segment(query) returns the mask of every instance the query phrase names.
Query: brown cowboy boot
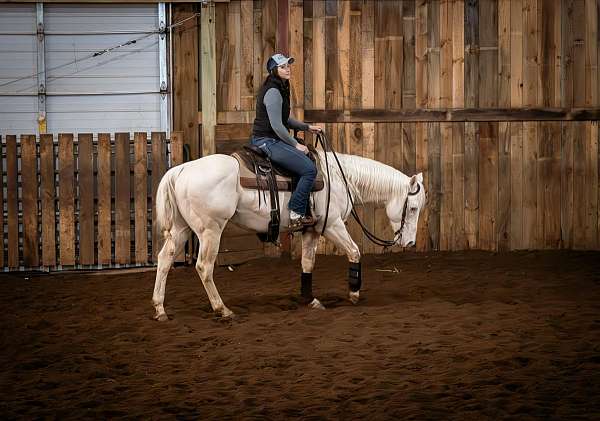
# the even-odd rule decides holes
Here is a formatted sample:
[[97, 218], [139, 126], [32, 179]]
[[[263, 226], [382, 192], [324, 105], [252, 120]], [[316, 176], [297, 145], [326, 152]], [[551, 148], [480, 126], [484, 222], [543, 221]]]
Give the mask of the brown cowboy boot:
[[316, 224], [317, 220], [311, 215], [306, 215], [299, 218], [290, 219], [290, 224], [289, 226], [291, 231], [300, 231], [304, 229], [306, 227], [314, 226]]

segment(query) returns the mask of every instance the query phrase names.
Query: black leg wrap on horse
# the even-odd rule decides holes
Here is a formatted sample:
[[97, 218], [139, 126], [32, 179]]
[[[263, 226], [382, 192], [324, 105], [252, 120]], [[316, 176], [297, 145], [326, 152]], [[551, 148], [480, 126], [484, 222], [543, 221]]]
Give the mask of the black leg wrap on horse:
[[360, 291], [362, 281], [361, 276], [361, 264], [359, 261], [358, 263], [350, 262], [349, 271], [349, 287], [352, 292]]
[[301, 277], [301, 295], [304, 299], [311, 300], [313, 299], [312, 290], [312, 273], [306, 273], [302, 272]]

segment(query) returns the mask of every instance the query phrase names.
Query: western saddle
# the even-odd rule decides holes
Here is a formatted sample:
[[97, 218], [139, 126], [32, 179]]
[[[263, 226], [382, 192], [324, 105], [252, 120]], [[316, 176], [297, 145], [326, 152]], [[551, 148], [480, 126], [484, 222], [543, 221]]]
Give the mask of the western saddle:
[[[265, 151], [252, 144], [245, 144], [243, 148], [230, 155], [238, 160], [240, 171], [240, 183], [242, 187], [249, 189], [258, 190], [259, 195], [259, 208], [261, 205], [261, 200], [262, 192], [269, 191], [271, 209], [270, 214], [271, 218], [269, 223], [267, 233], [257, 233], [260, 240], [264, 242], [271, 242], [278, 245], [280, 221], [280, 211], [278, 191], [293, 191], [297, 182], [297, 177], [278, 166], [271, 161]], [[322, 190], [324, 187], [323, 177], [321, 171], [319, 170], [312, 189], [313, 192]], [[315, 149], [309, 146], [309, 156], [315, 163], [318, 156]]]

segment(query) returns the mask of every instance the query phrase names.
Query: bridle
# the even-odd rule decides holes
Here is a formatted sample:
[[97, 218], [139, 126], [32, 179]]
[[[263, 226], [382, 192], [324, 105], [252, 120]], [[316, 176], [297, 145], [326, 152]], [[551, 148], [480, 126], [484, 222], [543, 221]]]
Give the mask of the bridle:
[[363, 232], [369, 240], [377, 245], [385, 247], [393, 247], [400, 239], [402, 230], [405, 224], [407, 211], [408, 201], [409, 196], [417, 195], [420, 191], [420, 185], [418, 182], [416, 192], [408, 192], [407, 196], [404, 203], [400, 228], [394, 232], [394, 240], [381, 239], [374, 234], [364, 225], [355, 209], [354, 204], [348, 183], [344, 172], [337, 156], [335, 152], [329, 144], [324, 131], [317, 134], [317, 143], [320, 143], [324, 151], [325, 161], [325, 165], [327, 172], [327, 203], [325, 216], [321, 236], [324, 233], [327, 223], [329, 211], [330, 199], [330, 191], [331, 181], [327, 157], [327, 150], [331, 151], [336, 161], [343, 179], [351, 206], [351, 214], [361, 228]]
[[420, 191], [420, 185], [421, 184], [417, 183], [417, 188], [415, 192], [410, 192], [409, 190], [406, 200], [405, 199], [402, 215], [401, 224], [400, 228], [395, 232], [396, 237], [401, 232], [405, 224], [406, 214], [407, 213], [408, 197], [417, 195]]

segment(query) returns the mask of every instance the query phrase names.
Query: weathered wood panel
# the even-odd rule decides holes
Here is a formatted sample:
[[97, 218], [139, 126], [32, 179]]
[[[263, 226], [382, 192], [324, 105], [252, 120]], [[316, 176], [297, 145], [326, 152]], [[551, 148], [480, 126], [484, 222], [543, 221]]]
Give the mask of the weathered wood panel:
[[112, 228], [111, 224], [112, 216], [111, 192], [112, 188], [111, 163], [111, 136], [107, 133], [100, 133], [98, 137], [97, 157], [98, 161], [97, 177], [98, 185], [97, 199], [98, 209], [98, 265], [107, 265], [111, 263], [112, 259]]
[[452, 136], [453, 147], [452, 152], [452, 219], [451, 223], [452, 237], [451, 250], [462, 250], [466, 247], [465, 224], [465, 125], [462, 123], [452, 124], [453, 131]]
[[585, 0], [573, 0], [572, 18], [573, 42], [572, 52], [573, 74], [573, 102], [572, 106], [577, 107], [585, 107], [586, 93], [586, 35]]
[[440, 250], [451, 250], [453, 245], [452, 237], [453, 229], [452, 225], [454, 208], [453, 207], [453, 189], [455, 188], [453, 176], [453, 125], [461, 123], [440, 123], [441, 129], [441, 181], [440, 220]]
[[586, 245], [585, 241], [587, 232], [587, 226], [586, 228], [588, 207], [586, 192], [589, 187], [586, 186], [586, 166], [587, 162], [586, 155], [586, 124], [582, 122], [577, 122], [574, 127], [573, 140], [573, 248], [578, 249], [585, 249]]
[[598, 27], [598, 23], [600, 12], [600, 3], [596, 0], [585, 0], [586, 33], [585, 40], [585, 90], [586, 94], [585, 101], [585, 106], [599, 106], [599, 77], [598, 52], [600, 48], [600, 41]]
[[496, 250], [497, 246], [497, 228], [496, 223], [498, 208], [498, 123], [479, 123], [479, 130], [480, 132], [479, 143], [479, 239], [478, 248], [485, 250]]
[[561, 165], [560, 169], [561, 175], [561, 211], [560, 215], [561, 223], [561, 248], [573, 248], [573, 242], [574, 201], [574, 148], [575, 124], [571, 123], [563, 123], [561, 126]]
[[527, 249], [536, 249], [539, 245], [537, 217], [537, 169], [538, 147], [538, 127], [539, 123], [535, 122], [523, 123], [524, 130], [523, 141], [523, 246]]
[[428, 63], [427, 67], [428, 73], [428, 97], [427, 108], [440, 108], [440, 76], [441, 72], [440, 55], [440, 2], [429, 2], [428, 6], [427, 35]]
[[523, 0], [523, 20], [525, 29], [524, 34], [524, 43], [523, 47], [524, 57], [523, 82], [523, 105], [528, 106], [538, 106], [539, 78], [539, 47], [538, 4], [538, 0]]
[[22, 200], [23, 222], [23, 264], [27, 267], [37, 267], [39, 264], [39, 247], [38, 234], [37, 169], [36, 139], [34, 135], [21, 135], [21, 180]]
[[511, 179], [509, 175], [511, 174], [511, 142], [510, 123], [501, 121], [498, 125], [498, 173], [497, 171], [498, 185], [496, 227], [497, 249], [500, 251], [506, 251], [510, 250], [511, 219]]
[[135, 233], [135, 263], [142, 264], [146, 264], [148, 260], [148, 244], [147, 240], [148, 226], [148, 193], [147, 189], [148, 181], [147, 139], [147, 134], [142, 132], [134, 134], [134, 199], [135, 215], [134, 219]]
[[586, 205], [585, 232], [585, 248], [594, 250], [598, 248], [598, 127], [597, 123], [587, 122], [585, 129], [585, 201]]
[[511, 192], [511, 214], [510, 212], [511, 226], [510, 247], [514, 250], [524, 248], [523, 234], [524, 230], [523, 225], [523, 185], [524, 181], [523, 174], [523, 123], [510, 123], [510, 166], [511, 170], [510, 174]]
[[498, 107], [498, 87], [499, 79], [498, 75], [499, 71], [498, 30], [498, 4], [497, 0], [484, 0], [479, 2], [479, 60], [478, 65], [479, 85], [478, 89], [479, 97], [479, 108]]
[[465, 75], [464, 79], [465, 83], [465, 106], [475, 108], [479, 107], [479, 53], [480, 49], [479, 42], [479, 0], [467, 0], [465, 3], [465, 10], [464, 14], [465, 22], [464, 42], [465, 46]]
[[59, 197], [60, 253], [60, 264], [64, 266], [71, 266], [75, 265], [75, 225], [74, 202], [74, 155], [73, 134], [60, 134], [58, 139], [59, 141], [59, 187], [58, 191]]
[[541, 134], [539, 148], [540, 148], [538, 170], [538, 208], [543, 211], [538, 213], [538, 217], [541, 217], [543, 226], [543, 242], [542, 247], [548, 249], [555, 249], [560, 247], [561, 185], [561, 128], [560, 123], [550, 122], [540, 124]]
[[292, 67], [293, 76], [290, 82], [292, 113], [295, 118], [300, 120], [304, 120], [304, 91], [305, 87], [303, 62], [304, 64], [303, 31], [303, 6], [301, 1], [295, 0], [290, 0], [289, 18], [290, 22], [289, 47], [289, 54], [296, 59], [295, 63]]
[[17, 140], [15, 135], [6, 135], [6, 162], [7, 184], [7, 211], [8, 245], [7, 266], [10, 268], [18, 268], [20, 259], [19, 256], [19, 242], [18, 197], [17, 182], [18, 178], [17, 149]]
[[[452, 39], [452, 19], [453, 13], [452, 2], [448, 0], [441, 0], [440, 5], [440, 67], [440, 99], [439, 106], [445, 108], [452, 106], [452, 91], [453, 69], [452, 58], [453, 60]], [[445, 130], [442, 127], [442, 132]]]
[[240, 9], [241, 31], [241, 45], [240, 49], [241, 53], [240, 64], [240, 84], [241, 88], [240, 97], [240, 105], [242, 110], [249, 110], [254, 108], [254, 93], [258, 86], [254, 78], [254, 36], [250, 37], [249, 34], [254, 34], [254, 10], [252, 0], [241, 0]]
[[56, 265], [56, 247], [55, 243], [56, 223], [56, 204], [54, 163], [55, 157], [53, 138], [53, 134], [42, 134], [40, 137], [40, 179], [41, 221], [41, 240], [42, 252], [41, 265], [45, 267], [51, 267]]
[[340, 109], [339, 101], [340, 79], [340, 68], [339, 63], [337, 27], [338, 27], [338, 5], [337, 0], [325, 0], [325, 53], [326, 57], [325, 78], [325, 109]]
[[312, 105], [315, 109], [325, 109], [326, 103], [326, 59], [327, 55], [325, 45], [326, 41], [325, 24], [325, 1], [313, 1], [313, 30], [312, 47], [313, 61], [314, 65], [312, 75], [313, 80], [312, 91], [313, 98]]
[[510, 62], [510, 106], [514, 108], [523, 106], [523, 59], [524, 55], [523, 48], [524, 44], [523, 27], [523, 0], [511, 0], [510, 5], [510, 12], [511, 16], [510, 23], [510, 47], [511, 51]]
[[416, 2], [415, 37], [415, 50], [416, 94], [416, 108], [426, 108], [428, 104], [429, 93], [428, 88], [429, 84], [428, 79], [429, 72], [428, 67], [428, 4], [426, 0], [419, 0]]
[[498, 0], [498, 69], [499, 73], [498, 80], [498, 106], [503, 107], [511, 107], [511, 0]]
[[416, 36], [415, 32], [416, 10], [416, 1], [402, 1], [403, 34], [403, 43], [402, 94], [402, 107], [405, 109], [414, 109], [416, 106], [416, 71], [415, 67], [416, 61], [416, 52], [415, 48]]
[[79, 213], [78, 217], [79, 233], [79, 263], [83, 265], [93, 265], [95, 261], [94, 251], [95, 247], [95, 243], [94, 228], [95, 224], [94, 217], [94, 201], [93, 134], [78, 134], [78, 165], [79, 175], [78, 179]]
[[[174, 81], [173, 100], [173, 126], [174, 130], [182, 130], [187, 143], [190, 147], [191, 156], [196, 159], [200, 154], [199, 136], [199, 129], [196, 123], [197, 111], [202, 105], [199, 95], [199, 62], [198, 57], [199, 47], [198, 30], [199, 18], [194, 18], [186, 21], [179, 26], [173, 29], [173, 77]], [[196, 4], [181, 4], [173, 6], [173, 21], [177, 22], [191, 17], [198, 12]]]
[[464, 183], [465, 211], [465, 225], [466, 245], [468, 249], [477, 249], [479, 241], [479, 150], [479, 125], [475, 123], [465, 123], [464, 164]]
[[118, 264], [129, 264], [131, 260], [130, 206], [130, 137], [129, 133], [116, 133], [115, 138], [115, 256], [114, 261]]
[[351, 1], [350, 6], [349, 29], [350, 33], [349, 48], [349, 78], [348, 83], [349, 93], [348, 91], [349, 101], [348, 108], [353, 109], [357, 109], [362, 107], [362, 47], [361, 43], [362, 39], [362, 2], [358, 1]]

